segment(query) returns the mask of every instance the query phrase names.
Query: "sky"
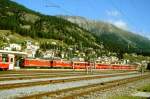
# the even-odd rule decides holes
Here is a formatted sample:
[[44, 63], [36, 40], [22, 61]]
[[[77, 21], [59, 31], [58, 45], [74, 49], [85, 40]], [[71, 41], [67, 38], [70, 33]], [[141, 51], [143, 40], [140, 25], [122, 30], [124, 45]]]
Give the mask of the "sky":
[[11, 0], [17, 2], [31, 9], [46, 15], [62, 15], [81, 16], [90, 19], [95, 20], [109, 22], [115, 25], [120, 28], [142, 35], [150, 39], [150, 0]]

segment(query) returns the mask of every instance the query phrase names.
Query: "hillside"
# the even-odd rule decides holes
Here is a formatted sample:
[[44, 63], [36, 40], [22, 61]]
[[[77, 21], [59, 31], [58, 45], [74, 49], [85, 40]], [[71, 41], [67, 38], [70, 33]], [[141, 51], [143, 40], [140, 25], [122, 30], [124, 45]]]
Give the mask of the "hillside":
[[[43, 15], [39, 13], [33, 11], [27, 8], [12, 1], [8, 0], [0, 0], [0, 30], [11, 30], [11, 32], [19, 35], [23, 37], [29, 37], [34, 40], [40, 43], [42, 49], [43, 48], [48, 49], [50, 44], [54, 41], [58, 42], [57, 46], [61, 45], [61, 48], [64, 44], [67, 47], [74, 45], [74, 44], [79, 45], [80, 45], [81, 42], [85, 47], [96, 47], [100, 46], [95, 42], [95, 37], [86, 30], [82, 28], [75, 24], [60, 18], [53, 16], [49, 16]], [[19, 43], [23, 41], [21, 40], [15, 40]], [[63, 42], [63, 45], [60, 44], [60, 42]]]
[[126, 52], [130, 53], [135, 52], [141, 54], [145, 54], [146, 56], [149, 52], [150, 54], [150, 40], [144, 37], [133, 33], [128, 31], [123, 30], [109, 23], [105, 23], [105, 22], [89, 20], [82, 17], [74, 16], [57, 16], [63, 18], [69, 21], [77, 24], [81, 27], [89, 31], [94, 34], [97, 39], [98, 42], [103, 42], [105, 47], [106, 48], [112, 51], [119, 52]]

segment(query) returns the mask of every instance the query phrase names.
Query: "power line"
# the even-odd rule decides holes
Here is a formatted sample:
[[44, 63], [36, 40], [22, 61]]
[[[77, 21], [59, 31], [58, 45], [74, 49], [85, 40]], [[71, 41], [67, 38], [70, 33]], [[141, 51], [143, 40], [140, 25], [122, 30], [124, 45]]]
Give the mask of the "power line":
[[57, 8], [62, 10], [66, 13], [70, 14], [71, 15], [75, 15], [73, 13], [68, 10], [57, 4], [52, 2], [53, 1], [48, 1], [48, 4], [44, 5], [46, 7], [50, 7]]
[[60, 8], [60, 7], [61, 6], [57, 5], [46, 4], [45, 7], [49, 7]]

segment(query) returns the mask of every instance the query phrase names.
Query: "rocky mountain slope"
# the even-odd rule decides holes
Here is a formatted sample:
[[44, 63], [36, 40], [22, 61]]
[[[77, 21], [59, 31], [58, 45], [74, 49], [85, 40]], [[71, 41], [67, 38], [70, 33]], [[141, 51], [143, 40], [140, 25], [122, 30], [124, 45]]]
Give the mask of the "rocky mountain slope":
[[81, 27], [91, 32], [91, 33], [95, 35], [95, 36], [99, 42], [103, 42], [106, 48], [111, 50], [114, 51], [130, 52], [145, 53], [145, 54], [150, 53], [150, 40], [144, 37], [128, 31], [123, 30], [109, 23], [105, 23], [105, 22], [89, 20], [85, 18], [76, 16], [57, 16], [63, 18], [69, 21], [77, 24]]

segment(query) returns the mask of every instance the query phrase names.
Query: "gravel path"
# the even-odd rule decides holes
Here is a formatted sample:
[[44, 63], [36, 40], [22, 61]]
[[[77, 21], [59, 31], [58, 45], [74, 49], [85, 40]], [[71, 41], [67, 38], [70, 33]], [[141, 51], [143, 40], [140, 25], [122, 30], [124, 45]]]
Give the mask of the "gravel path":
[[[115, 75], [124, 74], [128, 74], [126, 73], [117, 73], [113, 74], [105, 74], [93, 75], [89, 75], [75, 76], [65, 77], [61, 77], [51, 78], [53, 77], [47, 78], [43, 78], [33, 79], [19, 80], [14, 80], [4, 81], [0, 81], [0, 85], [7, 84], [17, 84], [22, 83], [35, 82], [43, 81], [54, 80], [58, 80], [71, 79], [76, 78], [89, 77], [103, 76]], [[127, 73], [130, 74], [134, 74], [132, 73]]]
[[90, 94], [78, 97], [75, 98], [78, 99], [115, 99], [111, 97], [118, 96], [130, 96], [138, 92], [137, 89], [138, 88], [142, 87], [143, 85], [150, 84], [150, 78], [146, 78], [148, 79], [145, 79], [133, 82], [123, 85], [115, 87], [112, 88], [104, 91], [91, 92]]
[[90, 85], [95, 84], [102, 83], [110, 81], [123, 79], [127, 78], [140, 76], [140, 74], [135, 74], [131, 75], [118, 76], [114, 77], [104, 78], [89, 80], [85, 80], [72, 82], [61, 83], [53, 84], [42, 85], [30, 87], [17, 88], [13, 89], [3, 90], [0, 91], [0, 95], [1, 95], [0, 99], [15, 99], [20, 96], [24, 96], [36, 94], [41, 93], [54, 91], [64, 89], [78, 87]]

